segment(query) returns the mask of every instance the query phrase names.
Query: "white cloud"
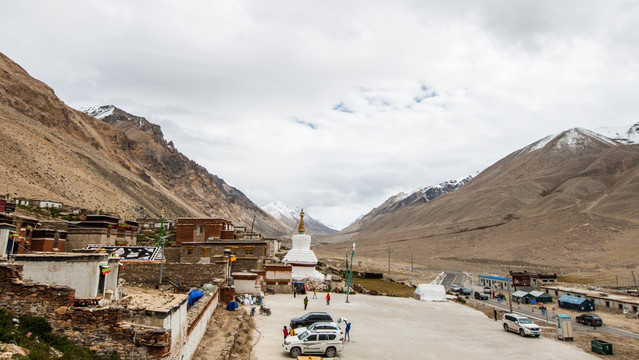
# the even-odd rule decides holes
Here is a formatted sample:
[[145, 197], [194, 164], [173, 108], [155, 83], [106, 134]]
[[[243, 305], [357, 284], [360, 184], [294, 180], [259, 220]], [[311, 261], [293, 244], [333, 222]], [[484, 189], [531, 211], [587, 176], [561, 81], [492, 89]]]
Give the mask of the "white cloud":
[[67, 104], [76, 107], [111, 104], [160, 124], [165, 135], [181, 151], [261, 204], [277, 199], [297, 207], [303, 207], [313, 216], [339, 229], [393, 194], [478, 172], [509, 153], [551, 133], [577, 126], [594, 128], [609, 123], [633, 123], [637, 114], [639, 39], [638, 6], [631, 2], [519, 2], [323, 1], [231, 1], [135, 1], [68, 1], [52, 3], [44, 1], [6, 3], [0, 16], [1, 50], [33, 75], [50, 85]]

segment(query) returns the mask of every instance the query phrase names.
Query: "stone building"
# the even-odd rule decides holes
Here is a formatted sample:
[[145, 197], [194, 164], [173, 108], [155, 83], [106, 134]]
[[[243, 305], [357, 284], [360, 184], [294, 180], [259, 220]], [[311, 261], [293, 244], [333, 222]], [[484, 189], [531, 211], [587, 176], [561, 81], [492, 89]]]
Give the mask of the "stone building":
[[203, 242], [213, 240], [231, 240], [236, 239], [236, 234], [233, 225], [230, 221], [223, 219], [201, 218], [179, 218], [176, 227], [176, 241], [179, 245], [184, 242]]
[[138, 222], [134, 221], [126, 221], [121, 223], [119, 218], [106, 215], [87, 215], [85, 221], [73, 222], [69, 223], [66, 245], [66, 251], [70, 251], [78, 249], [83, 249], [92, 244], [113, 245], [137, 245]]
[[41, 221], [33, 231], [30, 250], [33, 251], [58, 252], [62, 252], [65, 250], [65, 246], [67, 234], [68, 224], [66, 221]]

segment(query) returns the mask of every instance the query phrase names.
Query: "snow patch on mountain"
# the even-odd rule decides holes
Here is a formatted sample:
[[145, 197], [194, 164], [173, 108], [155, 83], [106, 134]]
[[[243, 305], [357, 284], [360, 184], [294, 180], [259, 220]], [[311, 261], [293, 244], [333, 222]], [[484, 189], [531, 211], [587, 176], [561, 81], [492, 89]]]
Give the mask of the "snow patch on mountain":
[[277, 200], [269, 203], [265, 205], [261, 206], [261, 208], [275, 218], [279, 220], [287, 219], [292, 220], [299, 221], [299, 216], [300, 211], [297, 209], [292, 209], [282, 202]]
[[102, 106], [96, 107], [94, 106], [86, 108], [81, 108], [81, 111], [87, 114], [100, 120], [104, 119], [104, 118], [113, 114], [115, 109], [115, 106], [111, 105], [104, 105], [106, 106]]
[[566, 131], [562, 133], [564, 135], [554, 145], [555, 148], [567, 148], [572, 149], [592, 140], [595, 139], [607, 144], [612, 145], [618, 145], [618, 143], [611, 139], [603, 135], [587, 129], [583, 128], [574, 128]]
[[630, 125], [605, 126], [594, 129], [599, 133], [604, 135], [611, 139], [623, 144], [639, 144], [639, 122], [634, 124]]

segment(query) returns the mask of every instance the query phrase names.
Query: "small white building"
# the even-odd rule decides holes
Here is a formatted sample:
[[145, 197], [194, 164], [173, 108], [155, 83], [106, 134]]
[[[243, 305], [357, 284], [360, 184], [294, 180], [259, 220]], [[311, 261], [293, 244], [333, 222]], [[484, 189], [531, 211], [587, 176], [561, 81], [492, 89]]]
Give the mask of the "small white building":
[[9, 239], [12, 233], [16, 231], [15, 225], [6, 223], [0, 223], [0, 258], [6, 258], [8, 254], [7, 248], [9, 245]]
[[120, 258], [105, 252], [89, 253], [81, 253], [37, 252], [39, 253], [17, 254], [13, 256], [15, 263], [23, 265], [23, 278], [42, 283], [66, 285], [74, 289], [76, 298], [94, 298], [103, 297], [101, 303], [107, 303], [120, 298], [120, 291], [118, 284], [120, 265]]
[[258, 283], [258, 274], [254, 273], [244, 272], [236, 272], [231, 274], [236, 294], [242, 294], [261, 295], [261, 287]]

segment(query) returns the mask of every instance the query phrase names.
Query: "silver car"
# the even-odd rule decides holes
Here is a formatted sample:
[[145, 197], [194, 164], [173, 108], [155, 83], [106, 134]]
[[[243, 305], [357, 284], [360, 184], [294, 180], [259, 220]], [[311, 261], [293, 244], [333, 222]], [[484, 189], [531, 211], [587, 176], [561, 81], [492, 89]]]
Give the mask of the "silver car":
[[343, 351], [343, 343], [339, 338], [339, 334], [327, 332], [325, 333], [319, 333], [311, 330], [307, 330], [299, 335], [287, 337], [282, 345], [283, 349], [291, 355], [291, 357], [296, 358], [303, 354], [323, 354], [327, 357], [331, 358], [336, 356], [337, 352]]

